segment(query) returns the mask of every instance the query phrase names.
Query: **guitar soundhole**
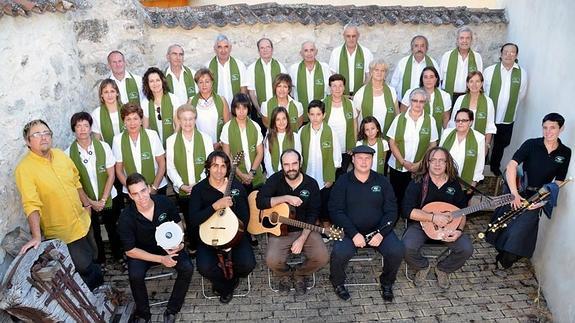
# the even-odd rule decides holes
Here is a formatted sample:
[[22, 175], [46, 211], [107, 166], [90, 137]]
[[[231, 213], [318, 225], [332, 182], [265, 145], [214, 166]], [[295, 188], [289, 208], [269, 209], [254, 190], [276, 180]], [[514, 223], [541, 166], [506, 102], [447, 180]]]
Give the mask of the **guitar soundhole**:
[[262, 226], [265, 228], [269, 228], [267, 229], [273, 228], [277, 225], [271, 223], [268, 217], [265, 217], [262, 221]]

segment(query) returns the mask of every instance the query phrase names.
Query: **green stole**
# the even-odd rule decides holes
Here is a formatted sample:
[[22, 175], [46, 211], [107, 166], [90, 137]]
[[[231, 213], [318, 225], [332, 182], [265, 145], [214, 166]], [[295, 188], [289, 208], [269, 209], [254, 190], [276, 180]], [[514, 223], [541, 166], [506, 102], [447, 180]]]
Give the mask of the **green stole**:
[[[113, 126], [111, 119], [110, 114], [105, 104], [101, 104], [100, 107], [100, 115], [99, 113], [100, 121], [101, 134], [104, 141], [110, 145], [112, 145], [114, 135], [114, 131]], [[117, 103], [117, 112], [120, 130], [124, 132], [125, 128], [121, 119], [121, 112], [122, 106], [118, 101]]]
[[[253, 162], [257, 153], [257, 146], [258, 130], [249, 118], [246, 121], [246, 132], [248, 144], [247, 150], [242, 146], [241, 133], [238, 123], [235, 117], [230, 120], [230, 124], [228, 130], [228, 139], [231, 155], [234, 156], [240, 151], [248, 152], [250, 160]], [[256, 170], [256, 174], [252, 181], [252, 186], [257, 187], [264, 183], [264, 180], [261, 165]], [[243, 173], [247, 173], [248, 171], [244, 162], [242, 161], [238, 166]]]
[[[521, 84], [521, 69], [513, 67], [511, 75], [511, 79], [509, 100], [506, 108], [506, 112], [504, 118], [504, 122], [510, 123], [514, 121], [515, 112], [518, 100], [519, 92]], [[498, 100], [501, 89], [502, 84], [501, 77], [501, 63], [497, 63], [494, 69], [492, 80], [490, 87], [489, 95], [492, 99], [494, 104], [494, 108], [497, 109], [498, 104]]]
[[[333, 138], [331, 129], [324, 121], [321, 137], [320, 135], [323, 178], [324, 182], [335, 182], [335, 170], [333, 155]], [[311, 123], [309, 123], [302, 127], [300, 140], [302, 148], [303, 162], [303, 169], [305, 173], [307, 170], [307, 163], [310, 157], [309, 150], [311, 131]]]
[[[144, 177], [148, 185], [152, 185], [154, 181], [155, 177], [154, 157], [151, 146], [150, 141], [145, 129], [141, 128], [139, 135], [141, 159], [141, 173]], [[123, 165], [127, 176], [134, 173], [138, 172], [134, 160], [132, 153], [130, 139], [128, 132], [124, 131], [122, 134], [121, 143], [121, 149], [123, 160]]]
[[[445, 91], [452, 95], [453, 95], [458, 62], [458, 50], [456, 47], [451, 53], [449, 57], [446, 76], [445, 85]], [[477, 67], [474, 52], [470, 48], [468, 55], [468, 73], [472, 72], [477, 71]]]
[[[354, 147], [355, 143], [354, 123], [352, 102], [348, 99], [346, 97], [342, 97], [342, 106], [346, 123], [346, 132], [345, 136], [346, 140], [345, 145], [346, 150], [350, 150]], [[325, 104], [325, 123], [328, 123], [331, 114], [332, 106], [332, 96], [328, 95], [324, 100]]]
[[[183, 65], [184, 71], [183, 76], [184, 78], [184, 82], [186, 89], [188, 99], [196, 94], [195, 87], [195, 82], [191, 71], [188, 67], [184, 66]], [[166, 72], [165, 72], [168, 85], [169, 92], [174, 93], [174, 89], [172, 75], [168, 74], [168, 70], [166, 68]]]
[[[354, 81], [354, 87], [353, 92], [357, 91], [363, 84], [365, 76], [365, 66], [363, 50], [359, 44], [357, 44], [355, 56], [353, 75]], [[347, 80], [351, 79], [350, 75], [347, 49], [345, 44], [341, 48], [339, 63], [339, 73]], [[344, 94], [348, 95], [350, 94], [349, 81], [345, 85], [345, 90]]]
[[434, 91], [433, 112], [430, 106], [430, 101], [425, 103], [424, 108], [424, 112], [433, 116], [436, 122], [436, 123], [439, 138], [443, 129], [443, 124], [444, 104], [442, 96], [440, 90], [436, 87]]
[[[283, 108], [287, 108], [288, 114], [288, 120], [292, 129], [298, 129], [298, 113], [297, 108], [292, 99], [287, 106], [289, 107], [285, 107]], [[267, 102], [267, 113], [268, 121], [271, 117], [272, 113], [275, 108], [279, 106], [278, 104], [278, 100], [276, 96], [274, 96], [269, 100]], [[265, 125], [268, 129], [270, 127], [269, 122]]]
[[[173, 106], [169, 94], [165, 93], [162, 97], [160, 110], [162, 118], [162, 143], [165, 148], [166, 140], [167, 138], [174, 133], [173, 116]], [[155, 106], [154, 99], [148, 101], [148, 109], [149, 123], [150, 129], [154, 130], [159, 133], [158, 129]]]
[[[181, 129], [176, 135], [174, 146], [174, 162], [176, 170], [181, 177], [184, 185], [189, 185], [190, 181], [188, 177], [188, 163], [186, 149], [184, 142], [184, 138]], [[202, 172], [204, 168], [204, 164], [206, 157], [205, 148], [203, 138], [199, 130], [195, 129], [193, 136], [193, 145], [194, 145], [192, 158], [195, 176], [194, 183], [198, 183]], [[184, 193], [180, 190], [180, 195], [187, 195]]]
[[[472, 183], [475, 168], [477, 160], [477, 158], [483, 158], [482, 156], [478, 156], [478, 144], [472, 129], [469, 129], [466, 136], [465, 151], [465, 157], [462, 169], [461, 178], [468, 183]], [[457, 139], [456, 130], [454, 129], [447, 137], [442, 145], [445, 149], [450, 150]]]
[[[411, 78], [413, 62], [413, 55], [411, 55], [407, 61], [403, 76], [402, 83], [402, 97], [404, 96], [406, 91], [411, 88]], [[432, 61], [429, 56], [425, 55], [425, 60], [427, 68], [428, 67], [432, 67], [434, 66]]]
[[[486, 130], [488, 110], [487, 103], [487, 99], [485, 95], [481, 93], [478, 99], [476, 111], [474, 114], [475, 118], [473, 128], [478, 131], [484, 135]], [[460, 108], [466, 108], [470, 109], [470, 94], [465, 94], [462, 101]]]
[[[386, 113], [384, 122], [382, 132], [387, 139], [387, 132], [395, 116], [395, 108], [392, 95], [391, 90], [388, 85], [384, 83], [383, 93], [384, 97]], [[373, 116], [373, 88], [372, 83], [370, 80], [365, 86], [362, 101], [361, 108], [362, 114], [362, 118], [369, 116]]]
[[[383, 140], [380, 136], [378, 139], [377, 137], [377, 156], [376, 154], [377, 172], [383, 175], [385, 166], [385, 161], [387, 156], [387, 152], [385, 150], [384, 152]], [[366, 138], [364, 141], [363, 139], [363, 144], [369, 146], [369, 142]]]
[[[307, 87], [306, 67], [304, 61], [301, 61], [298, 67], [297, 78], [297, 89], [298, 99], [300, 103], [302, 103], [305, 111], [311, 100], [316, 99], [323, 99], [325, 95], [324, 90], [325, 90], [324, 77], [321, 65], [316, 59], [314, 70], [314, 95], [312, 99], [308, 98]], [[306, 123], [308, 121], [308, 117], [306, 113], [304, 113], [304, 119]]]
[[[255, 73], [254, 78], [255, 82], [255, 86], [258, 103], [260, 105], [267, 100], [266, 85], [265, 73], [263, 68], [263, 64], [261, 58], [256, 61], [255, 68]], [[281, 69], [279, 63], [273, 57], [270, 63], [271, 65], [271, 80], [272, 84], [276, 76], [281, 73]]]
[[280, 153], [279, 146], [279, 141], [276, 134], [275, 138], [269, 142], [269, 149], [271, 157], [272, 168], [275, 174], [278, 170], [278, 166], [280, 158], [281, 153], [288, 149], [294, 149], [294, 136], [292, 131], [290, 134], [286, 133], [282, 145], [282, 150]]
[[129, 78], [125, 77], [126, 81], [125, 82], [126, 89], [128, 100], [128, 102], [133, 103], [140, 105], [140, 94], [137, 85], [133, 76], [131, 73], [127, 73], [131, 76]]
[[[230, 56], [229, 61], [230, 75], [230, 79], [232, 87], [232, 91], [234, 95], [240, 92], [241, 84], [239, 69], [236, 60]], [[212, 87], [214, 92], [217, 92], [218, 86], [218, 64], [217, 57], [214, 57], [209, 64], [209, 69], [212, 71], [214, 79], [213, 85]]]
[[[217, 138], [211, 138], [216, 141], [218, 141], [224, 124], [223, 113], [223, 101], [222, 97], [218, 95], [214, 92], [212, 92], [212, 96], [215, 104], [218, 116], [218, 119], [216, 127], [217, 127]], [[193, 97], [192, 96], [191, 102], [192, 106], [197, 107], [197, 106], [200, 96], [199, 92], [198, 94]]]
[[[81, 184], [86, 194], [91, 200], [98, 201], [102, 199], [103, 194], [108, 175], [106, 165], [106, 155], [102, 143], [98, 140], [93, 139], [92, 142], [94, 147], [96, 160], [96, 172], [98, 188], [98, 194], [96, 194], [90, 180], [86, 167], [80, 157], [77, 141], [75, 139], [70, 148], [69, 155], [79, 172]], [[107, 198], [105, 205], [106, 209], [112, 207], [112, 198]]]
[[[419, 162], [423, 157], [428, 148], [430, 142], [431, 136], [431, 115], [424, 113], [422, 115], [424, 119], [421, 127], [419, 133], [419, 140], [417, 149], [415, 157], [413, 161], [415, 163]], [[406, 112], [399, 115], [394, 138], [400, 152], [401, 156], [405, 156], [405, 142], [404, 138], [406, 127], [407, 119]], [[402, 166], [396, 158], [396, 168], [401, 170]]]

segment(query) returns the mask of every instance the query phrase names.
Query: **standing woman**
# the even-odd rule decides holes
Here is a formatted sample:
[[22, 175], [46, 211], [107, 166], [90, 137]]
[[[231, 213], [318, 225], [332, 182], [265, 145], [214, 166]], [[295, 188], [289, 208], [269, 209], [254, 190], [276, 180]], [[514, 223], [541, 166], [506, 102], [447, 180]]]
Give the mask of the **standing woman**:
[[475, 119], [472, 125], [473, 129], [476, 130], [485, 135], [485, 153], [487, 153], [491, 145], [492, 136], [496, 133], [496, 127], [494, 121], [495, 113], [492, 99], [483, 93], [483, 83], [484, 79], [482, 73], [478, 71], [474, 71], [469, 73], [467, 77], [467, 93], [464, 95], [459, 97], [455, 103], [451, 119], [448, 125], [450, 128], [455, 127], [455, 116], [460, 108], [467, 108], [474, 112]]
[[[472, 111], [466, 108], [462, 108], [455, 114], [455, 119], [456, 127], [446, 129], [441, 136], [440, 145], [447, 149], [457, 164], [458, 174], [464, 181], [474, 187], [484, 178], [483, 173], [485, 162], [485, 144], [484, 146], [485, 137], [479, 132], [471, 128], [475, 116]], [[466, 191], [468, 201], [472, 198], [473, 191]]]
[[197, 115], [196, 124], [197, 129], [209, 135], [212, 140], [214, 150], [219, 150], [222, 146], [220, 140], [220, 135], [224, 124], [229, 121], [230, 117], [227, 101], [222, 97], [214, 92], [212, 87], [214, 80], [212, 72], [206, 68], [201, 68], [196, 73], [194, 78], [199, 88], [199, 93], [190, 99], [190, 103], [196, 108]]
[[399, 112], [397, 100], [396, 91], [385, 83], [386, 74], [389, 68], [383, 59], [376, 59], [371, 62], [369, 66], [370, 72], [370, 79], [366, 84], [355, 93], [353, 100], [353, 105], [358, 111], [358, 122], [368, 116], [374, 116], [380, 123], [383, 127], [383, 133], [385, 136], [394, 118]]
[[144, 113], [144, 118], [143, 122], [144, 128], [153, 130], [157, 132], [164, 147], [167, 138], [179, 129], [176, 119], [175, 110], [181, 103], [176, 95], [170, 93], [167, 81], [163, 72], [159, 69], [155, 67], [150, 67], [145, 73], [143, 77], [143, 91], [146, 99], [142, 100], [142, 105]]
[[385, 140], [379, 123], [376, 118], [372, 116], [368, 116], [363, 119], [361, 123], [356, 144], [355, 146], [366, 145], [375, 150], [374, 156], [374, 160], [370, 169], [384, 175], [385, 168], [385, 164], [389, 147], [387, 140]]
[[231, 110], [233, 118], [223, 126], [220, 140], [223, 145], [223, 150], [231, 159], [240, 151], [244, 152], [243, 162], [240, 162], [236, 170], [236, 176], [245, 187], [246, 191], [250, 192], [262, 185], [265, 180], [262, 171], [261, 164], [263, 160], [263, 138], [259, 125], [248, 118], [249, 112], [252, 107], [248, 94], [239, 93], [234, 96], [232, 103]]
[[180, 211], [184, 216], [192, 253], [196, 249], [199, 236], [197, 231], [193, 231], [191, 223], [189, 210], [190, 196], [193, 186], [206, 176], [203, 170], [205, 161], [207, 157], [213, 150], [212, 140], [209, 135], [200, 131], [196, 127], [196, 120], [197, 116], [196, 109], [189, 104], [185, 104], [177, 108], [176, 113], [180, 127], [179, 131], [167, 138], [166, 145], [166, 160], [167, 174], [172, 182], [179, 208]]
[[160, 194], [165, 195], [167, 188], [167, 181], [164, 175], [166, 171], [165, 152], [157, 132], [149, 129], [142, 128], [143, 118], [143, 113], [142, 109], [139, 105], [132, 103], [126, 103], [122, 109], [121, 114], [126, 130], [114, 137], [112, 149], [116, 160], [115, 171], [116, 169], [116, 176], [123, 186], [123, 193], [128, 194], [126, 183], [127, 176], [136, 172], [142, 174], [146, 180], [146, 184], [150, 186], [150, 190], [151, 194]]
[[291, 125], [288, 121], [288, 112], [285, 107], [279, 106], [272, 111], [270, 121], [270, 127], [268, 130], [264, 143], [264, 162], [267, 178], [268, 178], [276, 172], [282, 169], [280, 155], [286, 150], [290, 148], [294, 149], [301, 153], [301, 144], [299, 134], [292, 129]]
[[93, 110], [91, 114], [93, 121], [92, 132], [97, 139], [105, 141], [110, 147], [112, 144], [114, 136], [122, 132], [124, 129], [120, 114], [121, 106], [119, 89], [115, 81], [111, 79], [105, 79], [100, 83], [99, 92], [100, 106]]
[[297, 130], [303, 124], [303, 109], [302, 104], [291, 97], [292, 82], [291, 78], [288, 74], [280, 73], [275, 78], [273, 83], [274, 95], [272, 98], [262, 103], [261, 108], [261, 112], [264, 124], [267, 128], [270, 128], [270, 117], [273, 110], [277, 107], [283, 107], [287, 110], [289, 118], [288, 119], [292, 130]]
[[[420, 78], [419, 86], [427, 92], [429, 98], [429, 102], [425, 104], [424, 109], [425, 113], [432, 115], [434, 117], [438, 131], [438, 135], [441, 136], [443, 129], [445, 129], [450, 118], [450, 112], [452, 104], [451, 97], [448, 93], [439, 88], [440, 80], [438, 71], [432, 66], [423, 68]], [[401, 104], [401, 110], [402, 112], [406, 111], [409, 104], [409, 95], [413, 89], [409, 89], [403, 98]]]

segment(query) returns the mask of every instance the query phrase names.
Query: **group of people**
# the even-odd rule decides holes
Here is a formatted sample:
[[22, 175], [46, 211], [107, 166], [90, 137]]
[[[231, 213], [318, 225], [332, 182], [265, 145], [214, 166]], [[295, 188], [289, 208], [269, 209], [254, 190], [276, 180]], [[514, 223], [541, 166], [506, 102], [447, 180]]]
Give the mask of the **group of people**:
[[[333, 50], [329, 65], [316, 60], [317, 50], [312, 41], [301, 44], [302, 61], [287, 69], [273, 57], [273, 43], [265, 37], [256, 42], [260, 57], [248, 67], [231, 55], [231, 42], [222, 34], [215, 39], [215, 57], [197, 71], [183, 65], [184, 51], [180, 45], [169, 46], [166, 56], [169, 66], [165, 71], [151, 66], [141, 78], [127, 71], [123, 53], [114, 50], [107, 57], [112, 74], [99, 87], [100, 106], [91, 112], [74, 113], [70, 125], [76, 139], [65, 152], [52, 148], [52, 131], [42, 119], [27, 123], [22, 134], [30, 151], [16, 168], [16, 180], [33, 237], [21, 250], [39, 246], [42, 236], [61, 239], [67, 243], [76, 269], [91, 290], [103, 283], [99, 263], [106, 261], [99, 224], [106, 226], [114, 259], [126, 258], [132, 294], [136, 303], [135, 318], [147, 322], [150, 314], [144, 277], [154, 263], [175, 268], [178, 274], [163, 320], [173, 322], [182, 305], [194, 270], [188, 250], [194, 252], [199, 273], [210, 280], [222, 303], [231, 302], [240, 277], [246, 277], [257, 265], [248, 233], [232, 247], [222, 250], [200, 240], [199, 227], [216, 211], [229, 207], [246, 227], [250, 220], [247, 194], [257, 189], [256, 207], [264, 210], [285, 202], [295, 208], [295, 219], [314, 225], [329, 221], [345, 230], [343, 241], [335, 241], [330, 255], [320, 233], [289, 226], [287, 235], [269, 237], [265, 256], [266, 264], [278, 278], [279, 290], [306, 294], [308, 277], [330, 262], [330, 280], [338, 297], [347, 301], [351, 296], [345, 286], [345, 269], [357, 248], [374, 247], [386, 260], [380, 280], [383, 299], [393, 301], [393, 284], [403, 258], [416, 272], [414, 282], [419, 286], [429, 274], [429, 262], [419, 252], [427, 237], [419, 222], [430, 222], [441, 228], [453, 220], [450, 213], [433, 213], [422, 210], [428, 202], [443, 201], [462, 209], [468, 205], [472, 192], [466, 188], [482, 180], [486, 156], [491, 149], [491, 171], [501, 176], [500, 163], [504, 148], [509, 144], [515, 118], [526, 88], [527, 74], [517, 63], [518, 46], [509, 42], [501, 47], [501, 61], [483, 70], [481, 55], [471, 49], [472, 31], [466, 26], [457, 31], [457, 48], [444, 54], [440, 65], [427, 54], [429, 44], [424, 36], [415, 36], [411, 42], [412, 54], [399, 61], [389, 84], [385, 83], [388, 65], [359, 43], [358, 26], [348, 25], [343, 29], [344, 44]], [[551, 181], [564, 181], [570, 159], [570, 150], [557, 139], [565, 120], [554, 112], [543, 119], [543, 138], [525, 142], [505, 170], [508, 178], [514, 179], [518, 163], [524, 165], [531, 190]], [[449, 287], [449, 274], [461, 268], [474, 250], [463, 220], [459, 226], [441, 239], [451, 251], [435, 268], [439, 287]], [[496, 261], [506, 269], [521, 257], [530, 257], [534, 249], [521, 247], [523, 236], [510, 233], [514, 230], [536, 230], [537, 220], [510, 227], [492, 241], [500, 252]], [[186, 242], [167, 250], [158, 247], [153, 236], [157, 226], [170, 220], [180, 224], [186, 233]], [[392, 231], [400, 215], [408, 226], [401, 240]], [[290, 268], [286, 260], [291, 253], [305, 255], [304, 263]], [[512, 207], [519, 207], [522, 192], [512, 183], [509, 188], [516, 198]], [[232, 160], [240, 151], [244, 153], [231, 179]], [[175, 193], [177, 207], [165, 196], [170, 185]], [[543, 173], [539, 166], [545, 163], [554, 165]]]

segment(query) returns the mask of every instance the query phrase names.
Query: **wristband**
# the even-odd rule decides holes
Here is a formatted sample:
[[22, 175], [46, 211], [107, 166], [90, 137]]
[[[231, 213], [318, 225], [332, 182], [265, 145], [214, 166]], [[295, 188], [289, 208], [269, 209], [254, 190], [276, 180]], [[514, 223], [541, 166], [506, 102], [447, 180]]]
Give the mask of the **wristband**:
[[151, 188], [156, 191], [159, 189], [155, 186], [153, 185], [152, 185], [151, 184]]

